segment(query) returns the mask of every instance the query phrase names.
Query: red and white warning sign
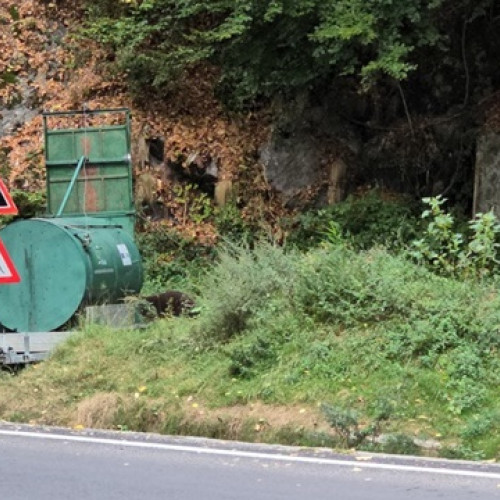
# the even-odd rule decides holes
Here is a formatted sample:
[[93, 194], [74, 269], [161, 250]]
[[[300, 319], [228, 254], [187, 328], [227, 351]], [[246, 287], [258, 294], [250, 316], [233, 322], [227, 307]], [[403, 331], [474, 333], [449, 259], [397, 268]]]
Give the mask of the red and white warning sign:
[[19, 212], [9, 193], [7, 188], [2, 180], [0, 178], [0, 215], [15, 215]]
[[15, 283], [20, 283], [20, 277], [6, 249], [1, 240], [0, 241], [0, 284]]

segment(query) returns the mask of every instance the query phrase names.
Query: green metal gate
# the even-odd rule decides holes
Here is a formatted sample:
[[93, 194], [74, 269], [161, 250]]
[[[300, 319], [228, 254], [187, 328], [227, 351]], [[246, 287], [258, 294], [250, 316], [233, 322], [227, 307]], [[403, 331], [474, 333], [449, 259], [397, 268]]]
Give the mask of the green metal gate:
[[[104, 218], [111, 224], [120, 225], [133, 236], [135, 213], [133, 199], [132, 172], [130, 149], [130, 117], [129, 110], [125, 108], [91, 111], [52, 112], [43, 114], [43, 123], [45, 142], [45, 153], [47, 177], [48, 215], [59, 217], [88, 216]], [[79, 120], [82, 126], [71, 128], [65, 128], [65, 122]], [[92, 122], [106, 121], [110, 116], [112, 124], [96, 125]]]

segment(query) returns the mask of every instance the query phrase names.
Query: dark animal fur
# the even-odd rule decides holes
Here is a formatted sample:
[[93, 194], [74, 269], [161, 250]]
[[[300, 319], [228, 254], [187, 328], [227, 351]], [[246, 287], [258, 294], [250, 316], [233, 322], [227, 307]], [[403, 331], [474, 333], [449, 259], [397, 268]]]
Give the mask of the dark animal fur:
[[150, 304], [156, 310], [156, 314], [160, 317], [168, 315], [179, 316], [182, 314], [188, 313], [194, 308], [195, 304], [193, 300], [187, 295], [182, 292], [174, 290], [170, 290], [165, 292], [143, 297], [144, 300]]

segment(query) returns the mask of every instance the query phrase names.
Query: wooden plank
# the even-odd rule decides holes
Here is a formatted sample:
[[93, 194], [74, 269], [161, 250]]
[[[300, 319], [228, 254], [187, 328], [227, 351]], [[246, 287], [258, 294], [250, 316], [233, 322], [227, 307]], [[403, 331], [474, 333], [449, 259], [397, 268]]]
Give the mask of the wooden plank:
[[[52, 350], [55, 346], [68, 338], [73, 332], [32, 332], [28, 333], [12, 333], [0, 334], [0, 348], [6, 351], [10, 348], [17, 352], [26, 352], [26, 345], [28, 348], [29, 352], [46, 352]], [[27, 345], [25, 337], [27, 337], [28, 344]]]

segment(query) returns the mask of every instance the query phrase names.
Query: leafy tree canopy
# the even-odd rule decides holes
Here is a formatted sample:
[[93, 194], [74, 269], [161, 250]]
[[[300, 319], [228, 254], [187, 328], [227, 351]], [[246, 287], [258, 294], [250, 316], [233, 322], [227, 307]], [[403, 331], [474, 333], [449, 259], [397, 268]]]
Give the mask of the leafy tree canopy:
[[118, 66], [127, 71], [134, 89], [143, 90], [145, 86], [165, 90], [176, 79], [180, 72], [205, 60], [221, 68], [220, 91], [229, 103], [238, 106], [250, 103], [258, 96], [270, 97], [324, 84], [344, 76], [354, 77], [361, 87], [369, 88], [384, 80], [403, 81], [419, 67], [428, 67], [431, 58], [436, 66], [446, 64], [463, 68], [467, 60], [467, 48], [479, 50], [470, 43], [467, 35], [473, 26], [483, 37], [489, 31], [498, 48], [499, 8], [493, 0], [204, 0], [99, 0], [88, 5], [89, 22], [85, 33], [108, 45], [115, 53]]

